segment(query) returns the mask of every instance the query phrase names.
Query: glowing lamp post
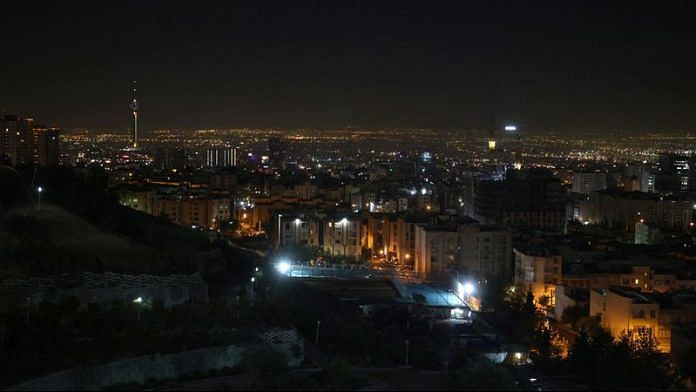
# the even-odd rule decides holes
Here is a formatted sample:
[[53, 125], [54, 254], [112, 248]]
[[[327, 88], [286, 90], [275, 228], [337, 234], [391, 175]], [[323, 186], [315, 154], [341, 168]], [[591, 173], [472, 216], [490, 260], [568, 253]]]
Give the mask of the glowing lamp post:
[[290, 271], [291, 267], [290, 263], [286, 261], [282, 261], [276, 265], [276, 270], [280, 273], [284, 275], [288, 273]]

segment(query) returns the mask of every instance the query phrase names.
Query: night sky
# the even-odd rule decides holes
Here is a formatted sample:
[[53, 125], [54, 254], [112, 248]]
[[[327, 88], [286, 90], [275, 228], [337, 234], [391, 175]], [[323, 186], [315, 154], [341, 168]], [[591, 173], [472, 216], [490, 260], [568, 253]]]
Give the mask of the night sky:
[[68, 129], [77, 128], [124, 130], [129, 127], [128, 104], [132, 79], [138, 79], [143, 129], [253, 126], [314, 127], [366, 126], [471, 128], [485, 126], [490, 112], [501, 122], [514, 121], [531, 130], [627, 129], [632, 130], [696, 128], [696, 1], [643, 3], [534, 1], [433, 3], [428, 1], [358, 2], [208, 2], [108, 1], [39, 3], [25, 0], [4, 0], [0, 6], [0, 35], [3, 47], [0, 62], [0, 109], [7, 113], [17, 113]]

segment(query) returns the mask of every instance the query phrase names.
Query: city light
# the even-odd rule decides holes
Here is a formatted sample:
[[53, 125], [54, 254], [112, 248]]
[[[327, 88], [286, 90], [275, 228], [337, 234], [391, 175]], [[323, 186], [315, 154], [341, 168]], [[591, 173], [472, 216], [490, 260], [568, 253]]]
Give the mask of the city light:
[[[235, 372], [260, 388], [303, 370], [314, 350], [330, 355], [354, 352], [350, 362], [404, 371], [393, 383], [408, 388], [423, 368], [432, 368], [434, 376], [416, 380], [422, 389], [438, 389], [444, 380], [472, 386], [482, 377], [465, 377], [450, 343], [478, 352], [466, 365], [524, 366], [509, 377], [482, 381], [493, 389], [588, 389], [610, 385], [620, 390], [664, 383], [677, 390], [694, 381], [679, 372], [691, 358], [676, 351], [696, 345], [696, 299], [696, 137], [692, 107], [670, 98], [691, 96], [688, 83], [675, 83], [665, 95], [660, 80], [695, 81], [684, 53], [670, 50], [641, 58], [641, 80], [627, 80], [620, 92], [605, 88], [614, 80], [603, 69], [621, 69], [627, 62], [576, 41], [562, 46], [563, 53], [545, 59], [542, 73], [533, 56], [516, 56], [504, 47], [486, 47], [486, 56], [437, 56], [437, 61], [420, 61], [417, 74], [397, 67], [415, 54], [461, 53], [460, 35], [475, 43], [514, 37], [518, 54], [549, 47], [582, 24], [588, 42], [612, 42], [612, 53], [655, 53], [651, 44], [623, 39], [657, 14], [664, 25], [681, 29], [689, 23], [688, 6], [669, 4], [631, 11], [631, 17], [596, 20], [555, 7], [543, 13], [557, 34], [538, 34], [525, 24], [538, 18], [530, 7], [496, 7], [476, 13], [485, 29], [473, 28], [459, 18], [432, 18], [430, 14], [461, 15], [468, 5], [405, 7], [395, 23], [392, 7], [327, 10], [230, 5], [193, 12], [188, 8], [166, 10], [173, 32], [142, 17], [146, 9], [106, 10], [72, 6], [65, 20], [63, 6], [15, 4], [10, 14], [32, 16], [32, 24], [55, 34], [26, 34], [8, 47], [6, 95], [21, 98], [0, 115], [0, 251], [3, 270], [23, 272], [2, 283], [12, 295], [10, 317], [0, 317], [0, 340], [11, 343], [4, 362], [8, 388], [47, 383], [24, 380], [75, 368], [165, 353], [185, 357], [192, 348], [216, 357], [219, 345], [241, 341], [248, 352], [307, 347], [307, 361], [292, 355], [260, 381], [252, 368]], [[79, 72], [82, 84], [102, 86], [97, 95], [69, 85], [45, 70], [46, 64], [22, 54], [60, 42], [75, 42], [74, 34], [82, 43], [51, 51], [51, 61]], [[560, 323], [583, 313], [607, 335], [602, 350], [585, 350], [580, 367], [576, 363], [583, 323]], [[385, 50], [373, 40], [345, 39], [345, 20], [361, 22], [361, 30], [402, 37]], [[52, 313], [55, 286], [79, 293], [79, 312]], [[201, 50], [232, 39], [244, 53], [267, 52], [268, 56], [245, 56], [241, 69], [204, 65], [240, 57], [239, 49]], [[74, 389], [113, 389], [127, 381], [101, 374], [78, 379]], [[120, 62], [102, 36], [122, 37], [134, 53], [157, 53]], [[350, 348], [355, 336], [374, 336], [376, 324], [381, 332], [395, 331], [386, 350], [378, 344]], [[206, 386], [219, 364], [212, 358], [183, 375]], [[37, 336], [66, 336], [50, 348], [52, 361], [36, 364]], [[264, 39], [234, 32], [238, 21], [218, 15], [248, 16]], [[169, 375], [147, 365], [139, 377], [154, 386], [167, 384]], [[309, 74], [322, 67], [321, 83], [301, 84], [284, 63]], [[54, 27], [99, 19], [99, 35]], [[241, 83], [250, 70], [274, 71], [270, 83]], [[621, 345], [624, 334], [633, 340], [649, 336], [644, 355]], [[464, 71], [489, 89], [464, 88], [446, 81], [458, 80]], [[336, 389], [332, 378], [305, 374], [316, 389]], [[569, 90], [559, 74], [583, 74], [582, 88]], [[193, 53], [203, 72], [188, 72], [180, 53]], [[372, 371], [355, 372], [353, 386], [373, 385]], [[359, 312], [358, 320], [343, 329], [334, 314]], [[670, 28], [647, 31], [655, 42], [670, 42]], [[100, 341], [121, 343], [115, 351], [82, 341], [97, 335]], [[129, 314], [109, 309], [116, 293]], [[9, 32], [23, 25], [21, 16], [3, 24]], [[643, 107], [620, 104], [653, 100], [648, 117]], [[56, 118], [26, 118], [22, 113], [54, 113]], [[289, 21], [298, 34], [289, 34], [276, 20]], [[158, 335], [197, 345], [169, 345]], [[445, 326], [447, 343], [430, 338]], [[333, 58], [327, 69], [311, 59]], [[83, 59], [106, 59], [102, 68]], [[361, 67], [376, 61], [397, 66]], [[141, 90], [128, 74], [143, 77]], [[558, 368], [573, 373], [573, 377], [558, 377]], [[212, 80], [222, 87], [206, 95]], [[571, 116], [579, 108], [596, 115]], [[168, 72], [158, 74], [154, 65], [165, 64]], [[101, 68], [125, 70], [106, 76]], [[412, 32], [428, 31], [413, 43]], [[179, 34], [179, 26], [201, 26]], [[642, 370], [626, 377], [625, 367]], [[227, 303], [217, 311], [220, 293]], [[137, 21], [124, 30], [122, 20]], [[63, 131], [46, 122], [70, 126]]]
[[454, 319], [462, 319], [464, 315], [464, 310], [460, 308], [452, 308], [450, 312], [450, 317]]
[[289, 263], [286, 261], [282, 261], [276, 265], [276, 270], [282, 274], [287, 274], [289, 271], [291, 267], [290, 263]]
[[464, 284], [464, 292], [466, 295], [470, 295], [474, 293], [475, 289], [474, 285], [470, 282], [468, 282]]
[[457, 296], [461, 299], [463, 300], [465, 296], [467, 297], [472, 295], [475, 291], [475, 288], [472, 282], [466, 282], [462, 284], [461, 282], [457, 282]]

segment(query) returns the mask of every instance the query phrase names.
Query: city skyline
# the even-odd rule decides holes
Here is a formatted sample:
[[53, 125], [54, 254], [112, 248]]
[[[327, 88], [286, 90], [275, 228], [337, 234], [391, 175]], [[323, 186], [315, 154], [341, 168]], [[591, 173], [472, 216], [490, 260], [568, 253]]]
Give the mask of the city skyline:
[[252, 2], [74, 1], [6, 0], [0, 10], [0, 36], [5, 37], [0, 72], [0, 369], [0, 390], [690, 390], [696, 386], [696, 92], [696, 1], [635, 4], [580, 2]]
[[[4, 87], [0, 93], [0, 109], [5, 113], [36, 117], [65, 128], [128, 129], [130, 122], [122, 103], [129, 98], [131, 80], [139, 80], [143, 107], [141, 129], [219, 127], [419, 127], [459, 129], [486, 128], [491, 112], [502, 122], [518, 122], [530, 130], [687, 130], [696, 127], [695, 102], [690, 93], [696, 86], [693, 52], [688, 49], [696, 34], [688, 19], [695, 11], [690, 3], [647, 5], [576, 5], [569, 7], [549, 4], [462, 5], [425, 8], [411, 2], [380, 6], [333, 4], [320, 7], [308, 3], [254, 7], [243, 3], [221, 7], [122, 2], [113, 8], [106, 4], [58, 4], [30, 9], [24, 2], [9, 2], [0, 30], [12, 38], [5, 50], [24, 61], [4, 62], [0, 67]], [[8, 16], [31, 14], [33, 23], [43, 26], [46, 33], [16, 34], [25, 18]]]

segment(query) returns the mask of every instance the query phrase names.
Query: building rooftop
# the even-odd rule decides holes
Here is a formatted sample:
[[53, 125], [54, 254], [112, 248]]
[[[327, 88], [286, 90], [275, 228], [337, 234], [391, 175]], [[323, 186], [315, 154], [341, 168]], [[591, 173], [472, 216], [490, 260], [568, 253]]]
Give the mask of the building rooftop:
[[608, 290], [614, 293], [623, 297], [631, 299], [634, 304], [654, 304], [658, 302], [651, 296], [630, 288], [613, 286], [608, 289]]
[[456, 232], [458, 228], [454, 225], [440, 224], [426, 224], [424, 225], [420, 225], [425, 231], [432, 232]]
[[549, 248], [541, 246], [534, 246], [528, 245], [530, 246], [515, 246], [514, 249], [525, 255], [539, 257], [543, 257], [558, 256], [559, 253]]

